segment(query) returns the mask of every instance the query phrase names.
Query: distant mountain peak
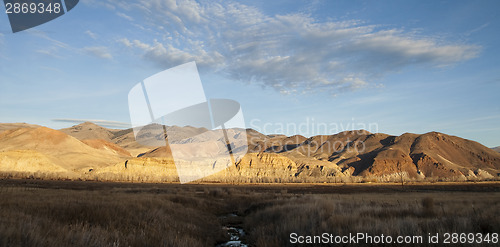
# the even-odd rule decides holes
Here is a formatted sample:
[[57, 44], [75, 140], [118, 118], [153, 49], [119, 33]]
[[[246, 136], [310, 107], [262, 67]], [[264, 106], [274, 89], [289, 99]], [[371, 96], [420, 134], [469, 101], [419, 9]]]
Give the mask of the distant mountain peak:
[[102, 139], [108, 141], [110, 141], [113, 136], [114, 136], [113, 131], [107, 128], [98, 125], [91, 122], [86, 122], [67, 128], [59, 130], [80, 140], [91, 139]]
[[84, 122], [80, 124], [73, 126], [74, 127], [84, 127], [88, 128], [91, 127], [97, 128], [96, 127], [102, 128], [106, 128], [101, 126], [100, 126], [92, 122], [86, 121], [88, 122]]

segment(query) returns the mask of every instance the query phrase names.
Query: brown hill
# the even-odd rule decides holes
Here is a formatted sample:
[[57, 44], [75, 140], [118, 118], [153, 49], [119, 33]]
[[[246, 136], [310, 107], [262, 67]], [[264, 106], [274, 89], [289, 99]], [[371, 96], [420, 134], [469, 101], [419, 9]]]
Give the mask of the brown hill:
[[492, 148], [493, 150], [500, 153], [500, 146], [497, 146], [499, 147]]
[[[248, 154], [233, 167], [207, 178], [219, 181], [326, 181], [358, 181], [365, 179], [381, 181], [414, 180], [457, 180], [498, 178], [500, 171], [500, 154], [476, 142], [457, 137], [435, 132], [420, 134], [406, 133], [400, 136], [395, 136], [379, 133], [374, 134], [363, 130], [347, 131], [332, 135], [320, 135], [307, 138], [303, 136], [265, 135], [250, 129], [246, 129], [246, 135], [242, 135], [242, 129], [230, 129], [226, 131], [232, 142], [239, 145], [248, 142]], [[117, 177], [121, 179], [163, 180], [161, 174], [148, 174], [148, 171], [159, 171], [163, 169], [172, 180], [176, 173], [169, 147], [164, 145], [153, 147], [145, 146], [137, 142], [132, 129], [120, 130], [109, 129], [89, 123], [85, 123], [60, 131], [23, 124], [0, 124], [0, 150], [0, 171], [4, 172], [9, 170], [57, 172], [69, 171], [79, 173], [85, 172], [88, 177], [96, 176]], [[166, 128], [169, 132], [168, 140], [184, 155], [207, 154], [214, 151], [199, 144], [204, 142], [219, 143], [220, 130], [208, 130], [199, 128], [170, 126]], [[160, 143], [165, 137], [162, 131], [154, 131], [159, 126], [146, 126], [138, 135], [154, 143]], [[140, 154], [141, 158], [131, 158], [130, 154], [135, 156]], [[16, 128], [20, 126], [27, 126], [27, 128]]]
[[[416, 134], [406, 133], [400, 136], [395, 136], [379, 133], [373, 134], [365, 130], [347, 131], [332, 135], [321, 135], [308, 138], [298, 135], [288, 137], [284, 135], [264, 135], [252, 129], [247, 129], [248, 153], [273, 153], [286, 158], [298, 165], [295, 177], [312, 176], [323, 176], [325, 171], [329, 171], [330, 176], [342, 174], [362, 178], [373, 178], [384, 181], [404, 179], [445, 179], [449, 180], [482, 179], [496, 177], [500, 170], [500, 155], [478, 143], [461, 138], [440, 133], [432, 132], [420, 135]], [[171, 136], [177, 148], [182, 150], [182, 146], [194, 142], [203, 141], [198, 133], [206, 133], [201, 136], [208, 136], [217, 132], [190, 127], [182, 128], [174, 126], [166, 128], [176, 135]], [[161, 146], [152, 148], [138, 155], [142, 157], [157, 158], [172, 158], [169, 147]], [[244, 159], [239, 163], [241, 167], [247, 167], [246, 162], [257, 162], [254, 160]], [[133, 131], [129, 131], [126, 139], [129, 141], [134, 139]], [[146, 130], [141, 134], [157, 139], [163, 137], [150, 135]], [[239, 131], [232, 131], [232, 135], [236, 136]], [[204, 152], [201, 146], [196, 152]], [[186, 147], [187, 153], [194, 149]]]
[[90, 122], [86, 122], [82, 124], [59, 130], [82, 141], [85, 140], [103, 140], [117, 145], [124, 149], [129, 153], [134, 156], [147, 151], [150, 150], [150, 147], [146, 147], [136, 142], [135, 139], [134, 133], [132, 129], [126, 129], [122, 130], [118, 129], [109, 129], [95, 124]]
[[42, 126], [30, 124], [24, 123], [0, 123], [0, 132], [7, 130], [15, 129], [20, 128], [37, 128]]
[[[159, 145], [159, 143], [165, 142], [164, 137], [163, 129], [161, 125], [153, 124], [144, 127], [136, 134], [141, 141], [137, 141], [134, 131], [132, 128], [120, 130], [121, 129], [110, 129], [102, 127], [90, 122], [86, 122], [69, 128], [59, 130], [80, 140], [93, 140], [98, 139], [113, 143], [128, 151], [132, 156], [136, 156], [156, 148], [164, 145]], [[169, 138], [173, 141], [180, 140], [200, 134], [207, 131], [206, 129], [187, 126], [187, 127], [168, 126], [166, 129], [170, 134]]]
[[90, 122], [86, 122], [81, 124], [60, 130], [62, 132], [72, 136], [80, 140], [95, 139], [99, 139], [107, 141], [111, 141], [115, 135], [113, 133], [119, 131], [105, 128]]
[[308, 139], [305, 137], [300, 135], [296, 135], [288, 137], [284, 135], [264, 135], [256, 131], [251, 129], [247, 129], [247, 133], [248, 143], [249, 152], [282, 152], [293, 149], [303, 142]]
[[164, 146], [152, 149], [138, 155], [138, 157], [160, 158], [172, 158], [172, 154], [169, 146], [167, 145], [168, 146]]
[[300, 155], [317, 160], [323, 160], [335, 163], [344, 171], [349, 170], [355, 175], [366, 177], [375, 177], [379, 179], [393, 180], [401, 176], [413, 179], [421, 179], [426, 177], [456, 179], [479, 178], [489, 178], [498, 174], [500, 170], [500, 154], [476, 142], [453, 136], [432, 132], [421, 135], [407, 133], [400, 136], [391, 136], [384, 134], [372, 134], [366, 131], [347, 131], [335, 135], [311, 137], [295, 148], [284, 151], [285, 146], [269, 148], [265, 152], [276, 152], [289, 157], [296, 157]]
[[335, 164], [328, 162], [316, 161], [312, 161], [304, 163], [299, 159], [294, 159], [278, 154], [260, 152], [262, 153], [249, 153], [233, 166], [209, 177], [203, 180], [210, 181], [218, 181], [231, 182], [231, 181], [242, 182], [329, 182], [341, 181], [343, 179], [347, 182], [346, 177]]
[[[47, 158], [41, 161], [39, 165], [46, 165], [49, 173], [52, 166], [57, 166], [69, 171], [74, 171], [84, 169], [88, 169], [105, 166], [119, 162], [123, 159], [116, 155], [114, 155], [107, 151], [95, 149], [64, 133], [59, 131], [44, 127], [37, 128], [24, 128], [9, 130], [0, 133], [0, 152], [5, 152], [25, 150], [33, 151]], [[30, 152], [19, 153], [25, 155], [24, 159], [32, 159]]]
[[246, 130], [242, 129], [227, 129], [224, 133], [221, 129], [211, 130], [201, 129], [190, 127], [186, 129], [175, 126], [167, 128], [169, 134], [167, 140], [170, 145], [164, 145], [150, 150], [138, 156], [143, 157], [166, 157], [171, 158], [172, 156], [170, 148], [175, 148], [177, 155], [188, 157], [190, 156], [201, 157], [207, 157], [219, 154], [223, 154], [228, 152], [226, 144], [225, 135], [227, 135], [233, 145], [241, 149], [232, 150], [233, 154], [246, 151], [241, 148], [245, 148], [247, 143]]
[[117, 155], [130, 157], [131, 156], [130, 152], [115, 144], [101, 139], [88, 139], [81, 141], [84, 143], [96, 149], [100, 150], [104, 150], [109, 152], [113, 154], [117, 154]]
[[32, 150], [15, 150], [13, 151], [4, 151], [0, 152], [0, 172], [7, 172], [5, 173], [14, 172], [43, 173], [65, 173], [70, 171], [54, 163], [53, 158], [47, 156], [39, 152]]
[[97, 178], [101, 180], [116, 181], [125, 181], [156, 182], [166, 182], [179, 181], [175, 165], [172, 159], [148, 158], [133, 158], [113, 165], [95, 169], [80, 176], [85, 179], [88, 178], [93, 179]]

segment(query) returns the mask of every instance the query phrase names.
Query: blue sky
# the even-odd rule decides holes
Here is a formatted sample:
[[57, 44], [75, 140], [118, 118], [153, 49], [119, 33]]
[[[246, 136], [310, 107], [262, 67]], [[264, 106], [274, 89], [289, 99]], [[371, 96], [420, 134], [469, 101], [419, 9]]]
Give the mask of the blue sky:
[[196, 60], [207, 97], [236, 99], [241, 103], [247, 125], [268, 134], [273, 133], [313, 135], [334, 133], [343, 130], [364, 128], [371, 131], [399, 135], [406, 132], [421, 133], [437, 131], [477, 141], [489, 147], [500, 146], [500, 48], [500, 19], [497, 14], [500, 5], [498, 1], [180, 1], [141, 0], [133, 1], [104, 0], [82, 0], [72, 11], [57, 19], [32, 29], [12, 34], [6, 14], [0, 13], [0, 122], [27, 122], [57, 128], [72, 126], [71, 122], [57, 122], [53, 119], [87, 119], [130, 122], [127, 99], [128, 91], [141, 80], [166, 69]]

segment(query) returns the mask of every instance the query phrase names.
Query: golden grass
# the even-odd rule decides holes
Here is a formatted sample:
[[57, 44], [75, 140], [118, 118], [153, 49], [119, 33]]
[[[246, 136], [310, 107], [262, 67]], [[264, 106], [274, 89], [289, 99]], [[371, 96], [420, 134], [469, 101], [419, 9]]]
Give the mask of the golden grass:
[[205, 198], [197, 198], [193, 192], [164, 191], [159, 193], [131, 189], [97, 191], [83, 190], [79, 191], [59, 189], [38, 189], [18, 187], [4, 188], [0, 195], [0, 246], [208, 246], [212, 246], [226, 238], [215, 215], [217, 204]]
[[[5, 180], [0, 180], [0, 246], [212, 246], [229, 240], [223, 226], [236, 225], [243, 228], [247, 234], [243, 240], [252, 246], [290, 246], [289, 234], [293, 232], [303, 235], [316, 235], [325, 232], [337, 235], [362, 232], [373, 234], [398, 235], [424, 235], [428, 233], [461, 232], [483, 233], [500, 232], [500, 187], [498, 183], [427, 185], [415, 185], [411, 186], [358, 184], [354, 185], [292, 184], [285, 185], [171, 184], [110, 183], [81, 181]], [[237, 213], [238, 217], [229, 219], [220, 216]]]
[[[284, 197], [273, 202], [262, 209], [254, 211], [245, 218], [245, 228], [250, 230], [249, 235], [256, 246], [294, 246], [289, 241], [289, 235], [293, 232], [302, 235], [320, 235], [324, 233], [330, 233], [336, 235], [344, 235], [360, 233], [367, 233], [371, 235], [412, 236], [425, 236], [429, 233], [499, 233], [500, 229], [500, 216], [498, 212], [500, 205], [500, 193], [479, 193], [447, 192], [421, 193], [413, 192], [396, 194], [390, 193], [327, 195], [306, 195], [289, 198]], [[424, 246], [420, 244], [416, 246]]]

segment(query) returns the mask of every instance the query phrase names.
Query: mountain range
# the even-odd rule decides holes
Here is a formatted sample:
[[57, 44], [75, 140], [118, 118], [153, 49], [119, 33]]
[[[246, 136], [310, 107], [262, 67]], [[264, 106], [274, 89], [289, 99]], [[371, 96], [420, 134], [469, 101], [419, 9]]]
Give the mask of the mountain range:
[[[498, 149], [490, 149], [477, 142], [437, 132], [418, 134], [407, 133], [397, 136], [380, 133], [373, 133], [363, 130], [346, 131], [332, 135], [305, 136], [266, 135], [251, 129], [228, 129], [225, 134], [236, 144], [248, 143], [248, 153], [230, 167], [201, 180], [215, 182], [351, 182], [374, 181], [378, 182], [395, 181], [444, 181], [497, 180], [500, 175], [500, 154]], [[158, 146], [146, 146], [136, 141], [133, 129], [109, 129], [87, 122], [66, 129], [56, 130], [36, 125], [24, 124], [0, 124], [0, 174], [11, 177], [34, 177], [38, 178], [161, 182], [178, 181], [176, 167], [168, 145]], [[222, 130], [208, 130], [202, 128], [167, 126], [168, 137], [142, 128], [140, 135], [147, 139], [165, 141], [166, 137], [177, 149], [195, 143], [203, 143], [207, 137], [220, 136]], [[197, 145], [195, 151], [203, 155], [212, 152], [202, 145]], [[194, 149], [186, 149], [188, 153]]]

